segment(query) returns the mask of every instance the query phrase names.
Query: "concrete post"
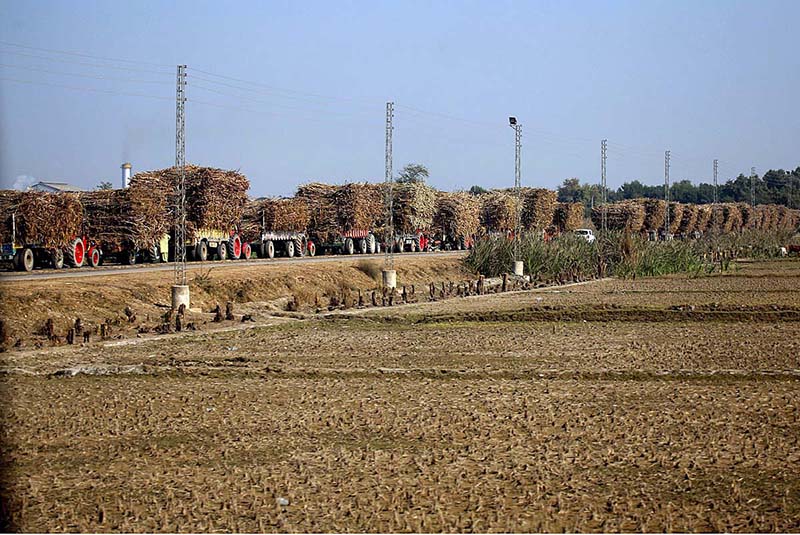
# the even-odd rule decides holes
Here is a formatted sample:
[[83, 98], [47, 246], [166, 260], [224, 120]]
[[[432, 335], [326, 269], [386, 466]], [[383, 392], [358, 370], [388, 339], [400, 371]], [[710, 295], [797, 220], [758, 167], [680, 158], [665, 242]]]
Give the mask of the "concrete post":
[[185, 305], [186, 310], [189, 310], [190, 300], [190, 291], [188, 285], [173, 285], [172, 288], [172, 309], [177, 311], [181, 304]]
[[382, 280], [384, 288], [392, 289], [396, 288], [396, 270], [392, 270], [384, 269], [382, 272]]
[[523, 276], [524, 274], [524, 262], [522, 261], [514, 261], [514, 274], [518, 276]]

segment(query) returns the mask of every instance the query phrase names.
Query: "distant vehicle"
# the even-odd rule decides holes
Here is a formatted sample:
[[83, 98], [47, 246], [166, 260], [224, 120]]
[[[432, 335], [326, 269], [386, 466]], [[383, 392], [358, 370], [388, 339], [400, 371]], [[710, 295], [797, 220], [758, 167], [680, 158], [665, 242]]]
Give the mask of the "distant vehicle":
[[573, 232], [578, 236], [584, 238], [587, 242], [592, 243], [594, 242], [596, 238], [591, 229], [587, 229], [577, 229]]

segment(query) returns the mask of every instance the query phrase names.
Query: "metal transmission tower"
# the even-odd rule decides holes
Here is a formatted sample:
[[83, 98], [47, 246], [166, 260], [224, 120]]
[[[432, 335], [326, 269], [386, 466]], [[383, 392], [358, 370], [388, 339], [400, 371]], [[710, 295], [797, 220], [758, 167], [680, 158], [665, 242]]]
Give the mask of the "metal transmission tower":
[[715, 204], [719, 202], [718, 199], [718, 160], [714, 158], [713, 163], [713, 201]]
[[667, 204], [666, 209], [664, 235], [665, 239], [668, 239], [670, 224], [670, 213], [669, 209], [670, 193], [670, 159], [671, 151], [667, 150], [665, 153], [665, 164], [664, 171], [665, 175], [664, 194], [665, 201]]
[[515, 181], [514, 190], [516, 201], [515, 225], [513, 249], [514, 249], [514, 261], [520, 261], [521, 219], [522, 204], [521, 201], [521, 147], [522, 125], [518, 123], [516, 117], [509, 117], [509, 126], [515, 130]]
[[176, 130], [175, 163], [178, 174], [176, 188], [175, 221], [174, 265], [175, 285], [186, 286], [186, 250], [185, 246], [186, 224], [185, 165], [185, 129], [186, 77], [186, 65], [177, 65], [176, 103]]
[[393, 222], [393, 156], [392, 152], [393, 148], [393, 124], [394, 102], [387, 102], [386, 107], [385, 158], [385, 198], [387, 225], [386, 224], [385, 253], [385, 270], [394, 270], [394, 244], [395, 240]]
[[603, 139], [601, 142], [601, 197], [602, 203], [601, 212], [602, 216], [601, 223], [601, 228], [603, 232], [607, 232], [607, 174], [606, 176], [607, 169], [606, 165], [607, 159], [607, 139]]
[[755, 167], [751, 167], [750, 181], [751, 197], [751, 206], [755, 208], [756, 202], [756, 182], [755, 184], [756, 176], [756, 171]]

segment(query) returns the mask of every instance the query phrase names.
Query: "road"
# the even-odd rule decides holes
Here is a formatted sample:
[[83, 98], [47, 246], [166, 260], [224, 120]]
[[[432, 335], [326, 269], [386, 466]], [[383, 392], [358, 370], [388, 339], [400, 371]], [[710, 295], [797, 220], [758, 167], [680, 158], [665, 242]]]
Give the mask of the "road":
[[[54, 279], [65, 279], [134, 273], [169, 271], [174, 269], [174, 263], [163, 263], [159, 264], [143, 264], [131, 266], [123, 265], [114, 265], [102, 266], [94, 269], [87, 267], [76, 269], [65, 268], [60, 270], [50, 269], [42, 269], [27, 273], [10, 272], [0, 272], [0, 282], [9, 282]], [[367, 259], [383, 260], [383, 253], [374, 255], [356, 254], [347, 256], [341, 255], [329, 255], [313, 257], [240, 260], [234, 261], [227, 260], [221, 261], [187, 262], [187, 270], [206, 269], [210, 267], [225, 269], [260, 265], [291, 264], [344, 261]], [[395, 254], [395, 258], [423, 256], [428, 257], [466, 255], [464, 251], [440, 251], [436, 252], [407, 253]]]

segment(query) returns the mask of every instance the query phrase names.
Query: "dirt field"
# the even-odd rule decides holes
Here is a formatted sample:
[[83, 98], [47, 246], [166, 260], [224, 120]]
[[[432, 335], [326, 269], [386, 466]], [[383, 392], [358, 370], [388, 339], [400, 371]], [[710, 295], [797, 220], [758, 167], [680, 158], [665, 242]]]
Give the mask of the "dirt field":
[[2, 414], [3, 508], [13, 528], [32, 531], [797, 531], [800, 527], [800, 263], [795, 261], [743, 264], [731, 275], [598, 282], [560, 288], [362, 311], [345, 311], [309, 319], [266, 316], [253, 325], [224, 321], [217, 330], [28, 351], [24, 348], [2, 354], [4, 407]]

